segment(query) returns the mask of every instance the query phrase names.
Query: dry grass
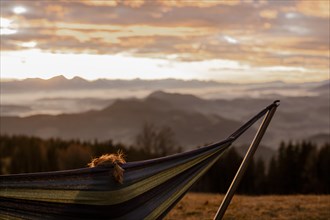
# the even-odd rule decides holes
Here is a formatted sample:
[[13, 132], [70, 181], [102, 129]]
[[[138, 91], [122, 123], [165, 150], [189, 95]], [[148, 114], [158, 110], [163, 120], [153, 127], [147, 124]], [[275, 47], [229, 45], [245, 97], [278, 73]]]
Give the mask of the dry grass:
[[[279, 196], [245, 196], [235, 195], [229, 206], [223, 219], [225, 220], [236, 219], [268, 219], [299, 220], [330, 220], [330, 195], [301, 195]], [[194, 220], [213, 219], [213, 218], [224, 195], [192, 193], [188, 193], [167, 216], [165, 220], [179, 219]]]

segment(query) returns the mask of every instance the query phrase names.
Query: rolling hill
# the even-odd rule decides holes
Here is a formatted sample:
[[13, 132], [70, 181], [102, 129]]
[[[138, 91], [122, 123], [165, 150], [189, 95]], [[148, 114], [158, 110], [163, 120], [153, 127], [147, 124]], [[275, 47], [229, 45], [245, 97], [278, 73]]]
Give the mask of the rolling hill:
[[[241, 122], [224, 118], [214, 114], [207, 115], [197, 112], [178, 109], [169, 102], [155, 98], [154, 95], [142, 100], [137, 99], [117, 100], [111, 105], [99, 111], [90, 111], [82, 113], [74, 114], [46, 115], [37, 115], [26, 117], [1, 117], [1, 134], [19, 134], [32, 135], [46, 138], [53, 137], [57, 137], [65, 139], [71, 139], [94, 140], [92, 139], [105, 140], [111, 139], [128, 144], [133, 144], [136, 136], [141, 130], [145, 123], [150, 123], [160, 127], [169, 127], [174, 131], [177, 141], [183, 148], [194, 147], [217, 141], [226, 137], [241, 125]], [[253, 129], [248, 132], [252, 135]]]

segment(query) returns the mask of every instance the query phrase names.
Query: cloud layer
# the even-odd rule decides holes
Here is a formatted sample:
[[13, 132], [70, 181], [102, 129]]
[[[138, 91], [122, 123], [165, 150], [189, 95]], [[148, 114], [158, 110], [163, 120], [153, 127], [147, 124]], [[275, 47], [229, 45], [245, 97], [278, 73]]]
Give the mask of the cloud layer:
[[[1, 50], [7, 52], [31, 49], [38, 49], [44, 52], [63, 54], [104, 54], [108, 55], [125, 54], [135, 57], [143, 57], [161, 59], [180, 62], [204, 62], [210, 60], [226, 60], [238, 63], [246, 71], [252, 70], [270, 73], [303, 73], [307, 76], [313, 75], [317, 78], [327, 78], [329, 73], [329, 1], [238, 1], [234, 0], [226, 1], [147, 1], [5, 1], [1, 0]], [[232, 67], [209, 67], [210, 72], [227, 71]]]

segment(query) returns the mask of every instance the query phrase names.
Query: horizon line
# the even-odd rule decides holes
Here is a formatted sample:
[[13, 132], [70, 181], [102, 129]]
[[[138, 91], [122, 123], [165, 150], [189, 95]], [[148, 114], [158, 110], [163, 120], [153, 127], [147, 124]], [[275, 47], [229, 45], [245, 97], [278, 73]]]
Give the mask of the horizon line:
[[162, 78], [144, 78], [140, 77], [128, 79], [129, 78], [110, 78], [112, 77], [107, 78], [103, 77], [90, 79], [82, 77], [83, 76], [76, 75], [72, 77], [69, 77], [62, 74], [58, 74], [60, 75], [55, 75], [51, 77], [35, 77], [17, 78], [1, 77], [1, 74], [0, 77], [0, 82], [5, 82], [22, 81], [32, 79], [43, 80], [45, 81], [54, 79], [58, 78], [62, 78], [67, 80], [80, 79], [90, 82], [99, 81], [97, 80], [119, 81], [135, 81], [139, 80], [144, 81], [157, 81], [174, 80], [187, 82], [192, 81], [204, 82], [206, 83], [213, 82], [221, 84], [221, 83], [232, 84], [253, 84], [274, 83], [276, 82], [280, 83], [291, 84], [314, 83], [326, 81], [330, 81], [330, 76], [326, 79], [321, 80], [299, 81], [291, 82], [293, 81], [279, 80], [260, 81], [252, 80], [248, 80], [242, 81], [232, 80], [224, 81], [226, 80], [206, 79], [198, 79], [190, 78], [192, 79], [176, 78], [172, 77]]

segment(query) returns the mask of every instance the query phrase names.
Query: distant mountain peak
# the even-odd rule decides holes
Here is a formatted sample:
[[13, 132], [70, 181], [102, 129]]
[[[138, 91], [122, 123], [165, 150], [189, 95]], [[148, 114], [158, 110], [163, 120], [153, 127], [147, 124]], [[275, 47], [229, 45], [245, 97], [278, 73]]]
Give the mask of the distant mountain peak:
[[25, 82], [29, 83], [34, 82], [38, 82], [45, 81], [43, 79], [39, 78], [27, 78], [22, 80], [12, 81], [10, 82], [9, 80], [9, 83], [14, 82], [20, 82], [27, 83]]
[[53, 77], [47, 80], [48, 81], [65, 81], [69, 80], [65, 77], [66, 76], [60, 75]]
[[161, 90], [157, 90], [155, 91], [148, 95], [150, 96], [147, 97], [153, 98], [156, 97], [154, 98], [163, 97], [165, 95], [169, 95], [169, 93], [167, 93]]
[[87, 80], [81, 77], [77, 76], [76, 76], [72, 78], [71, 81], [78, 82], [87, 82]]
[[172, 93], [165, 92], [161, 90], [159, 90], [152, 92], [147, 98], [147, 99], [150, 98], [166, 99], [170, 99], [177, 98], [175, 99], [196, 100], [201, 100], [198, 97], [190, 94]]

